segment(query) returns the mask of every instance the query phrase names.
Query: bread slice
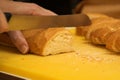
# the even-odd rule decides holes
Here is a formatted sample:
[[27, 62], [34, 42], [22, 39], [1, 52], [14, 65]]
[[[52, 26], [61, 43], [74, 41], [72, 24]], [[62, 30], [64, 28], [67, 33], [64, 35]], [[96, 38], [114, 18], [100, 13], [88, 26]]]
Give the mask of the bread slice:
[[[29, 30], [22, 31], [22, 32], [26, 39], [28, 43], [30, 48], [30, 52], [33, 53], [40, 55], [44, 55], [57, 54], [61, 53], [74, 51], [72, 47], [72, 34], [67, 30], [63, 28], [46, 28], [41, 29]], [[0, 42], [3, 43], [3, 41], [1, 39], [4, 39], [10, 37], [7, 35], [5, 36], [3, 37], [5, 38], [1, 37], [3, 38], [0, 37]], [[13, 46], [13, 43], [12, 45], [9, 39], [6, 43], [7, 44]], [[0, 35], [5, 35], [6, 34], [2, 34]]]
[[115, 30], [120, 29], [120, 21], [118, 20], [114, 20], [116, 19], [113, 20], [105, 21], [97, 25], [94, 25], [97, 27], [92, 30], [91, 31], [89, 34], [90, 35], [89, 38], [93, 43], [98, 44], [105, 44], [105, 40], [107, 35], [108, 35], [112, 32], [117, 31]]

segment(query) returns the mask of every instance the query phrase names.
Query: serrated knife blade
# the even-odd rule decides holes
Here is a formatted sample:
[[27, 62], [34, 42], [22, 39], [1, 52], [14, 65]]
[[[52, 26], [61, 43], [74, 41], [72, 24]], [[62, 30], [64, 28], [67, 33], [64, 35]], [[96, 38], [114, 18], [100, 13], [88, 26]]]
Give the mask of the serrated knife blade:
[[52, 28], [67, 27], [72, 27], [81, 26], [85, 26], [91, 24], [91, 22], [88, 16], [84, 14], [74, 14], [70, 15], [65, 15], [49, 16], [39, 16], [23, 15], [15, 15], [9, 16], [9, 31], [18, 30], [34, 29], [37, 28], [50, 28], [48, 27]]

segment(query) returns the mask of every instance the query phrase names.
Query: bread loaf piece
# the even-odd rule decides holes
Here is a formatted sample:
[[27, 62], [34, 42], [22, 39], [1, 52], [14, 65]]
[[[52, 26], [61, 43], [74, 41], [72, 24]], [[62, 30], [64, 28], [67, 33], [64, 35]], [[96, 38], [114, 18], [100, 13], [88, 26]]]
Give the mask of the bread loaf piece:
[[[100, 17], [94, 18], [96, 17], [92, 18], [91, 17], [92, 23], [92, 24], [87, 27], [89, 27], [87, 31], [86, 29], [86, 33], [83, 33], [86, 35], [84, 35], [86, 39], [90, 40], [92, 43], [101, 45], [105, 45], [107, 49], [117, 52], [120, 52], [120, 42], [119, 44], [120, 34], [119, 36], [120, 32], [120, 20], [118, 19], [117, 19], [110, 17], [106, 16], [108, 17], [103, 16], [105, 17], [100, 16], [102, 17], [98, 16]], [[77, 33], [79, 29], [77, 28], [78, 29], [77, 31]]]
[[[46, 29], [44, 28], [42, 29], [28, 30], [22, 31], [23, 35], [24, 35], [28, 43], [30, 48], [30, 52], [33, 53], [40, 55], [44, 55], [57, 54], [65, 52], [69, 52], [74, 51], [72, 47], [72, 34], [67, 30], [63, 28], [48, 28]], [[4, 34], [1, 34], [0, 35], [3, 36], [4, 35], [4, 38], [3, 37], [1, 38], [0, 36], [0, 41], [2, 44], [4, 40], [1, 39], [3, 39], [7, 39], [5, 38], [10, 39], [8, 38], [9, 36]], [[10, 41], [9, 39], [7, 42], [4, 42], [7, 44], [8, 42], [8, 45], [13, 46], [13, 45]]]

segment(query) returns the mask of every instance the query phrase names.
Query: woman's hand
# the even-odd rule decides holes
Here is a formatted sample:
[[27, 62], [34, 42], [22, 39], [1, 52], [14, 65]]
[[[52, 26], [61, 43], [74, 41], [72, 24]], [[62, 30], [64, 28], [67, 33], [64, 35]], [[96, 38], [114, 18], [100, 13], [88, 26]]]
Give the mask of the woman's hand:
[[[31, 15], [36, 15], [40, 16], [41, 15], [56, 15], [55, 13], [49, 10], [43, 8], [33, 3], [16, 2], [15, 1], [1, 0], [0, 7], [1, 11], [0, 12], [0, 32], [3, 33], [1, 32], [6, 32], [8, 28], [9, 27], [3, 14], [3, 12], [9, 12], [13, 14], [19, 14], [24, 15], [22, 14]], [[8, 34], [12, 41], [18, 49], [19, 51], [23, 53], [27, 53], [29, 50], [29, 46], [27, 42], [24, 37], [20, 31], [9, 31]]]

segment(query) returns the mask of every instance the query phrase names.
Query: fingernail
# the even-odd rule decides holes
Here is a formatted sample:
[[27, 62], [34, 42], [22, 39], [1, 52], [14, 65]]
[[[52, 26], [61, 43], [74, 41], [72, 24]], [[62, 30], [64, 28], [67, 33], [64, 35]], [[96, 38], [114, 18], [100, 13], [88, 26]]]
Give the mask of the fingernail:
[[24, 45], [19, 48], [20, 50], [23, 54], [27, 53], [29, 49], [28, 46]]

